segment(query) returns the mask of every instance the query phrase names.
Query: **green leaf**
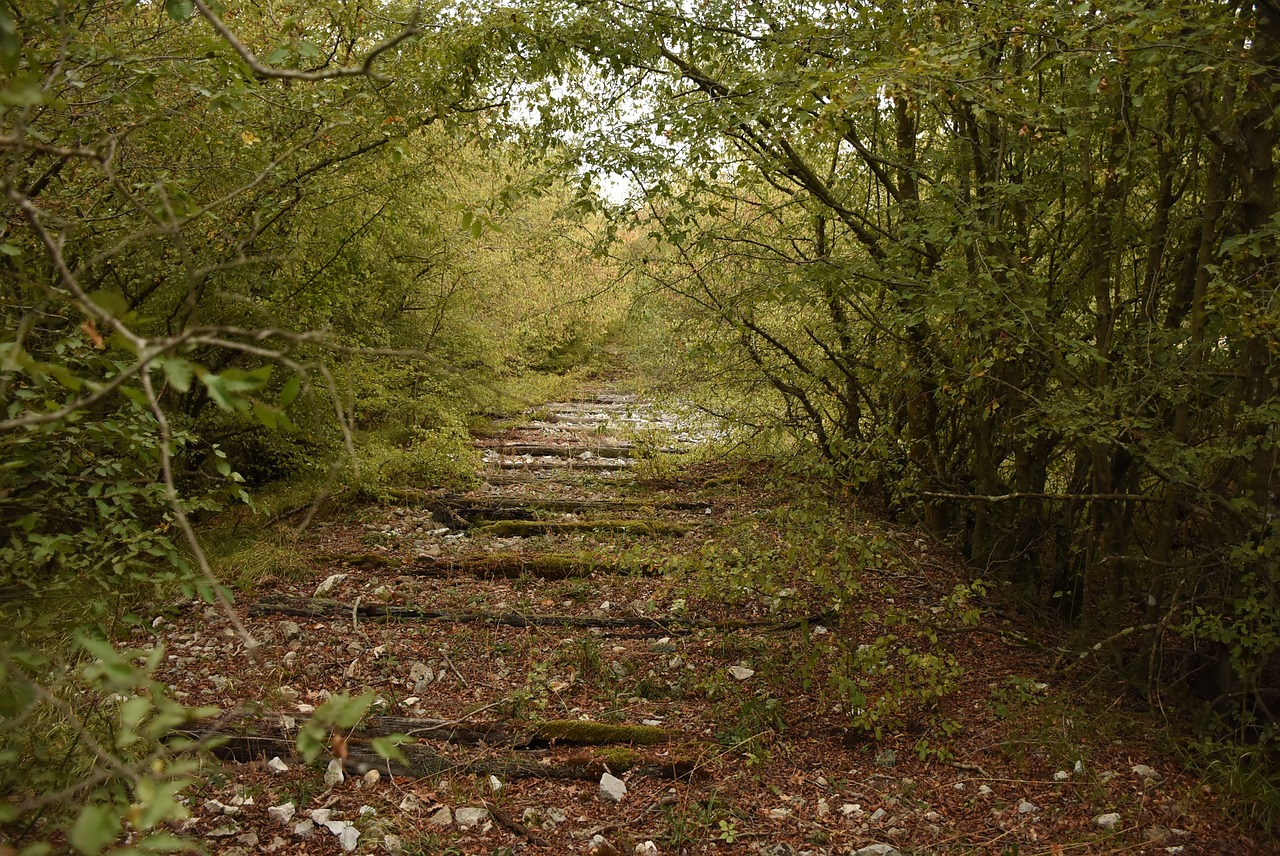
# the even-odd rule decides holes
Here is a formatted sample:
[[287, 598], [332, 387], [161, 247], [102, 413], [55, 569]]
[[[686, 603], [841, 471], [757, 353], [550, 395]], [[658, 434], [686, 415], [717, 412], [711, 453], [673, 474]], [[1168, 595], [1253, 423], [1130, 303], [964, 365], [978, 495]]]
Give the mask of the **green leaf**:
[[298, 752], [305, 762], [312, 763], [325, 749], [327, 733], [324, 727], [315, 722], [309, 721], [299, 729], [297, 741]]
[[92, 804], [84, 807], [72, 827], [68, 832], [68, 841], [77, 851], [86, 856], [93, 856], [117, 838], [121, 831], [121, 821], [114, 806], [110, 804]]
[[302, 387], [301, 378], [295, 375], [288, 380], [279, 394], [278, 404], [280, 408], [287, 408], [299, 395]]
[[252, 406], [253, 414], [263, 426], [271, 430], [276, 430], [279, 426], [279, 411], [272, 407], [262, 402], [255, 401]]
[[170, 357], [163, 360], [163, 368], [170, 385], [182, 393], [189, 391], [194, 374], [191, 364], [183, 358]]
[[[14, 20], [7, 10], [0, 8], [0, 68], [12, 75], [17, 69], [22, 47], [22, 40], [18, 33]], [[4, 248], [11, 245], [0, 245], [0, 252], [6, 252]]]
[[152, 710], [152, 703], [150, 699], [144, 696], [136, 696], [129, 699], [121, 706], [120, 717], [121, 722], [127, 729], [136, 729]]
[[345, 692], [332, 697], [318, 708], [313, 715], [313, 720], [332, 725], [341, 728], [352, 728], [363, 718], [374, 701], [375, 695], [372, 691], [368, 691], [353, 699]]
[[89, 296], [90, 301], [95, 305], [106, 312], [118, 318], [124, 317], [129, 311], [129, 301], [121, 291], [96, 291]]
[[406, 763], [405, 757], [398, 747], [402, 744], [414, 742], [414, 738], [403, 734], [394, 734], [382, 737], [375, 737], [370, 740], [371, 747], [382, 759]]
[[189, 19], [194, 14], [194, 5], [192, 0], [165, 0], [165, 8], [167, 13], [173, 20], [181, 22]]

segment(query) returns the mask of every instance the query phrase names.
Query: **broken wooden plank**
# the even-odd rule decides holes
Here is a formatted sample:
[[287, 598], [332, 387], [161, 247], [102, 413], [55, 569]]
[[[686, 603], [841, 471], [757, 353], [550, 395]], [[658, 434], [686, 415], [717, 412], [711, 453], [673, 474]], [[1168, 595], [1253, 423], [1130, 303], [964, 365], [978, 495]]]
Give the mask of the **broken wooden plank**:
[[[478, 722], [384, 715], [366, 717], [344, 738], [349, 744], [367, 742], [372, 738], [406, 734], [418, 741], [434, 741], [466, 745], [499, 745], [517, 749], [542, 748], [553, 745], [574, 746], [596, 746], [619, 745], [651, 746], [671, 742], [678, 734], [656, 726], [605, 723], [581, 720], [545, 720]], [[310, 717], [297, 714], [267, 714], [224, 721], [214, 728], [185, 732], [185, 736], [205, 739], [211, 736], [227, 740], [252, 740], [296, 737], [296, 727], [306, 724]], [[293, 721], [293, 729], [283, 725], [286, 719]]]
[[348, 618], [354, 615], [369, 620], [399, 620], [436, 621], [459, 624], [474, 623], [518, 627], [558, 626], [621, 631], [647, 631], [664, 635], [690, 633], [702, 630], [792, 630], [811, 624], [828, 624], [836, 617], [832, 613], [781, 620], [702, 620], [685, 618], [601, 617], [558, 615], [527, 615], [515, 613], [492, 613], [432, 610], [411, 606], [371, 603], [348, 604], [320, 598], [277, 596], [251, 605], [247, 611], [253, 616], [277, 614], [316, 618]]
[[511, 442], [507, 443], [489, 444], [478, 447], [484, 450], [493, 451], [506, 456], [528, 455], [536, 457], [552, 457], [578, 459], [585, 454], [588, 460], [595, 458], [615, 459], [620, 458], [629, 458], [633, 456], [634, 448], [632, 444], [586, 444], [582, 443], [560, 444], [543, 444], [523, 442]]
[[440, 500], [462, 515], [481, 515], [513, 510], [526, 510], [553, 513], [574, 513], [612, 511], [672, 510], [703, 511], [712, 506], [707, 502], [667, 500], [634, 500], [546, 497], [490, 497], [465, 495], [446, 495]]
[[611, 520], [544, 521], [536, 520], [504, 520], [472, 528], [472, 534], [504, 538], [591, 532], [620, 533], [641, 536], [684, 536], [692, 528], [682, 524], [658, 520]]
[[507, 469], [570, 470], [586, 470], [590, 471], [624, 469], [634, 465], [631, 458], [595, 458], [584, 460], [573, 458], [552, 458], [534, 458], [530, 460], [511, 458], [500, 458], [486, 463], [490, 466]]
[[[505, 781], [530, 778], [597, 781], [608, 768], [617, 773], [624, 771], [636, 775], [666, 779], [685, 779], [697, 774], [700, 767], [696, 761], [680, 759], [653, 763], [640, 763], [640, 758], [629, 759], [617, 753], [608, 753], [608, 758], [587, 754], [578, 754], [553, 763], [546, 755], [536, 760], [524, 758], [455, 758], [443, 755], [422, 744], [402, 744], [398, 748], [404, 760], [385, 760], [361, 742], [352, 740], [345, 745], [344, 769], [357, 774], [377, 769], [398, 777], [423, 778], [434, 775], [464, 773], [483, 777], [493, 775]], [[292, 737], [269, 735], [240, 735], [211, 732], [199, 736], [212, 743], [208, 751], [222, 760], [246, 763], [278, 757], [300, 763], [294, 754], [296, 748]]]
[[712, 505], [706, 502], [675, 500], [628, 500], [539, 496], [531, 497], [500, 497], [469, 494], [443, 494], [412, 488], [388, 488], [387, 497], [401, 504], [429, 509], [437, 520], [454, 528], [468, 528], [471, 522], [479, 520], [533, 520], [549, 514], [618, 513], [652, 511], [707, 511]]
[[612, 573], [616, 571], [616, 565], [603, 564], [594, 559], [574, 554], [550, 554], [499, 553], [489, 554], [424, 560], [406, 570], [410, 574], [437, 578], [467, 575], [482, 579], [516, 579], [526, 576], [549, 580], [559, 580], [589, 576], [594, 572]]

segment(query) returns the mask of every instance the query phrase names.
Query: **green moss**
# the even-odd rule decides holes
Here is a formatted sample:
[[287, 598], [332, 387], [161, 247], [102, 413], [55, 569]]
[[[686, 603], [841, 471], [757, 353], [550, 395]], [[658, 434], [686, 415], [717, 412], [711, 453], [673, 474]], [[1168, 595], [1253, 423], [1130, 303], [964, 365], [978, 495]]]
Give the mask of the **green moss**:
[[670, 732], [659, 727], [636, 725], [619, 725], [577, 720], [553, 720], [538, 723], [532, 736], [546, 741], [577, 745], [595, 745], [618, 744], [652, 745], [668, 741], [672, 737]]
[[635, 535], [667, 535], [682, 536], [689, 531], [690, 527], [665, 521], [647, 520], [615, 520], [590, 521], [500, 521], [472, 529], [473, 533], [498, 537], [529, 537], [544, 534], [587, 532], [618, 532]]
[[600, 758], [606, 765], [611, 772], [615, 775], [633, 768], [641, 761], [641, 756], [633, 750], [622, 748], [611, 748], [600, 752]]

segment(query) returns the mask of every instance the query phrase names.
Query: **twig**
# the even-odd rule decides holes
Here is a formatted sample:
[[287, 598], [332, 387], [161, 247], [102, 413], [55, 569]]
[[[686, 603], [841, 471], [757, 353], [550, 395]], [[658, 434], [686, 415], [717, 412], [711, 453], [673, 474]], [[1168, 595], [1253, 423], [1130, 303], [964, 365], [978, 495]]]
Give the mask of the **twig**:
[[106, 157], [96, 150], [83, 147], [60, 147], [34, 141], [18, 135], [2, 135], [0, 139], [0, 149], [21, 151], [28, 150], [56, 156], [63, 159], [82, 158], [102, 162]]
[[488, 809], [491, 815], [499, 825], [516, 835], [525, 838], [532, 845], [536, 847], [546, 847], [551, 846], [548, 842], [537, 835], [531, 830], [519, 822], [510, 814], [500, 809], [489, 800], [482, 800], [482, 804]]
[[942, 761], [946, 765], [969, 772], [974, 772], [984, 777], [989, 778], [989, 774], [979, 765], [966, 763], [957, 761]]
[[464, 677], [456, 667], [450, 658], [446, 649], [442, 648], [441, 647], [440, 652], [445, 662], [457, 677], [464, 688], [469, 688], [469, 684]]
[[221, 584], [210, 566], [206, 555], [181, 502], [174, 478], [172, 464], [172, 433], [168, 418], [153, 388], [149, 370], [140, 375], [150, 409], [157, 422], [160, 432], [161, 471], [166, 498], [186, 542], [192, 551], [202, 574], [212, 589], [213, 596], [237, 634], [245, 645], [247, 655], [252, 659], [256, 659], [260, 644], [250, 633], [226, 596]]
[[1146, 502], [1163, 502], [1163, 497], [1144, 494], [1118, 493], [1072, 494], [1059, 494], [1028, 492], [1018, 492], [999, 495], [989, 495], [924, 491], [919, 495], [932, 499], [949, 499], [988, 503], [998, 503], [1023, 499], [1037, 499], [1057, 501], [1123, 501]]

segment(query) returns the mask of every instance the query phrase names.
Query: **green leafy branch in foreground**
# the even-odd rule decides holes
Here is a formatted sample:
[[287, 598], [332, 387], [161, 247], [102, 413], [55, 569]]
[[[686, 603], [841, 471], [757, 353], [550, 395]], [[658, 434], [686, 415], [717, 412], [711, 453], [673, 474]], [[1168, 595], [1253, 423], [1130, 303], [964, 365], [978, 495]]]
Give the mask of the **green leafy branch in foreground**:
[[[189, 845], [166, 831], [163, 825], [189, 817], [180, 795], [200, 765], [197, 758], [181, 754], [194, 746], [171, 733], [183, 724], [217, 713], [214, 708], [189, 708], [170, 697], [165, 686], [151, 678], [164, 656], [164, 648], [118, 650], [100, 637], [81, 636], [76, 640], [73, 663], [60, 662], [23, 644], [16, 629], [4, 630], [0, 659], [0, 785], [11, 798], [0, 801], [0, 825], [20, 840], [56, 825], [67, 804], [79, 806], [65, 826], [65, 840], [79, 855], [94, 856], [123, 838], [128, 844], [111, 851], [119, 856], [189, 849]], [[52, 852], [52, 843], [46, 839], [19, 850], [25, 856]], [[32, 754], [44, 763], [24, 763]], [[84, 703], [86, 693], [94, 700], [91, 706]]]

